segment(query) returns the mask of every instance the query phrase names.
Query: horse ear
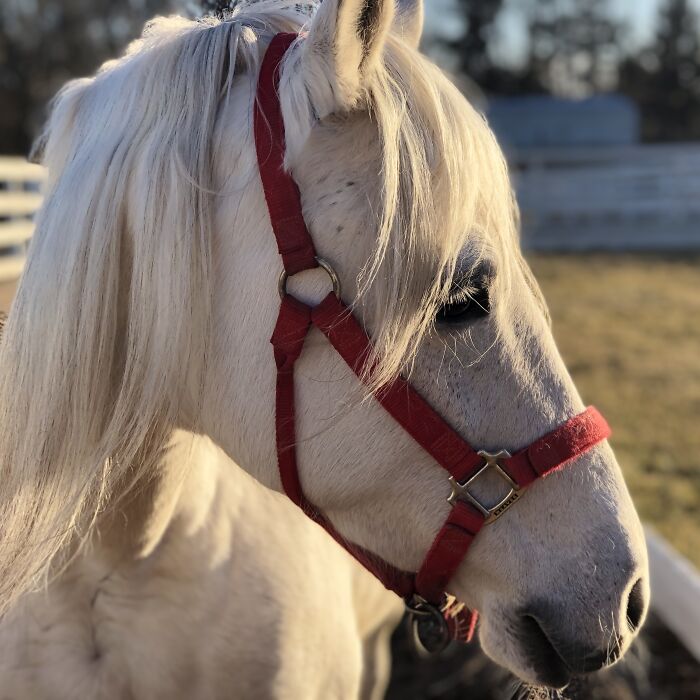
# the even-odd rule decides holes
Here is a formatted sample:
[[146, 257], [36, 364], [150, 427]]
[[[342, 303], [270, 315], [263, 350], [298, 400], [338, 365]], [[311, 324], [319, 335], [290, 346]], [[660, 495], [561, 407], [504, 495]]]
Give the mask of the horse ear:
[[394, 31], [403, 38], [405, 42], [417, 49], [422, 35], [424, 20], [424, 5], [423, 0], [398, 0], [396, 17], [394, 23]]
[[[317, 83], [312, 97], [317, 114], [322, 117], [332, 113], [351, 110], [360, 103], [371, 76], [379, 61], [394, 18], [394, 0], [325, 0], [315, 14], [304, 45], [304, 62], [306, 70], [311, 73], [309, 84]], [[323, 78], [319, 73], [323, 74], [327, 89], [321, 89], [317, 82]]]

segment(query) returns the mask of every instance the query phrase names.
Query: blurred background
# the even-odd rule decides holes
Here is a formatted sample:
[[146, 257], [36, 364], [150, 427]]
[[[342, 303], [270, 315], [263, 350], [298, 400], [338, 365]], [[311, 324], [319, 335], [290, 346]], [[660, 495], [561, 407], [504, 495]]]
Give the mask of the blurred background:
[[[555, 336], [585, 400], [600, 407], [615, 428], [614, 444], [640, 513], [650, 526], [655, 612], [645, 640], [627, 665], [572, 693], [572, 697], [610, 699], [644, 698], [686, 700], [700, 697], [700, 585], [696, 567], [700, 561], [700, 0], [428, 0], [423, 49], [446, 69], [491, 123], [509, 158], [523, 219], [523, 244], [552, 311]], [[178, 12], [196, 16], [218, 5], [174, 0], [0, 0], [0, 309], [9, 307], [31, 233], [31, 217], [40, 201], [41, 170], [25, 161], [52, 95], [68, 78], [88, 74], [139, 34], [144, 21], [155, 14]], [[395, 638], [396, 666], [390, 698], [501, 698], [513, 695], [513, 683], [491, 667], [476, 651], [457, 650], [437, 661], [417, 661], [401, 633]]]

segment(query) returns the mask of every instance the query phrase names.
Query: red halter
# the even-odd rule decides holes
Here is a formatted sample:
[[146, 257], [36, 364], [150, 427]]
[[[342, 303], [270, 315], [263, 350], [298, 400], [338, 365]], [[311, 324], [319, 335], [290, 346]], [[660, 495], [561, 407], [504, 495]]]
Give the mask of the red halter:
[[[446, 595], [448, 584], [482, 526], [496, 519], [514, 503], [529, 484], [570, 462], [610, 435], [609, 425], [593, 406], [514, 455], [504, 451], [494, 455], [474, 449], [401, 377], [374, 395], [384, 408], [449, 475], [452, 492], [447, 500], [454, 506], [426, 555], [417, 574], [401, 571], [359, 546], [346, 541], [318, 509], [305, 498], [296, 464], [295, 433], [294, 366], [312, 324], [321, 331], [357, 376], [361, 376], [372, 344], [363, 328], [341, 299], [334, 271], [317, 255], [303, 216], [300, 193], [292, 177], [284, 170], [285, 136], [278, 90], [280, 62], [297, 34], [278, 34], [272, 39], [261, 66], [254, 112], [254, 131], [259, 168], [272, 226], [285, 269], [280, 280], [281, 308], [271, 341], [277, 368], [276, 397], [276, 436], [279, 473], [286, 494], [392, 591], [403, 597], [418, 623], [431, 624], [433, 637], [437, 625], [438, 642], [431, 646], [441, 647], [451, 639], [470, 641], [477, 616]], [[321, 266], [330, 274], [335, 289], [314, 309], [286, 293], [286, 277]], [[491, 509], [478, 501], [467, 488], [486, 469], [493, 469], [506, 483], [510, 492]]]

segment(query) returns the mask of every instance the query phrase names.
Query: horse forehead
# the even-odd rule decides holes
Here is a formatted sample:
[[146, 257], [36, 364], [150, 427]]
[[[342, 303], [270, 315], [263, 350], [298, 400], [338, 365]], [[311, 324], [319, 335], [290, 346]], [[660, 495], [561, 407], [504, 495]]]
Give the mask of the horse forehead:
[[345, 190], [350, 190], [354, 184], [366, 188], [378, 183], [382, 158], [378, 130], [366, 116], [358, 114], [340, 118], [330, 118], [320, 123], [311, 131], [305, 147], [295, 163], [291, 164], [293, 174], [303, 189], [324, 196], [332, 192], [339, 195]]
[[330, 255], [335, 260], [340, 253], [348, 265], [363, 265], [370, 252], [370, 246], [374, 241], [370, 219], [377, 221], [381, 203], [381, 154], [377, 130], [360, 118], [336, 119], [329, 124], [320, 124], [312, 131], [305, 149], [291, 168], [301, 193], [304, 217], [319, 251], [323, 255]]

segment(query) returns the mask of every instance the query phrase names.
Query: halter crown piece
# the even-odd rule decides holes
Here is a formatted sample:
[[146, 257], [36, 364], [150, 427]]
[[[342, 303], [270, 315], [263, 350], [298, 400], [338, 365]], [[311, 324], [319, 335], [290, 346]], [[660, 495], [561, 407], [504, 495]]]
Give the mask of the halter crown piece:
[[[276, 391], [276, 444], [281, 484], [289, 497], [386, 586], [404, 599], [411, 616], [415, 636], [428, 651], [439, 651], [452, 640], [471, 641], [478, 616], [446, 593], [449, 583], [480, 529], [503, 514], [534, 480], [550, 473], [581, 455], [610, 435], [610, 427], [593, 406], [511, 456], [506, 450], [493, 454], [473, 449], [401, 376], [374, 396], [409, 435], [450, 475], [446, 482], [446, 496], [453, 507], [416, 573], [401, 571], [365, 549], [344, 539], [327, 519], [304, 495], [296, 463], [294, 367], [312, 325], [322, 332], [353, 371], [361, 378], [372, 343], [362, 326], [341, 299], [338, 281], [330, 264], [318, 258], [302, 212], [300, 192], [293, 178], [284, 170], [285, 134], [278, 92], [280, 65], [286, 52], [298, 35], [278, 33], [271, 41], [261, 66], [254, 110], [254, 132], [259, 169], [273, 229], [284, 268], [280, 282], [281, 307], [271, 341], [277, 368]], [[328, 272], [335, 290], [313, 308], [286, 293], [287, 277], [319, 266]], [[488, 469], [501, 476], [508, 492], [496, 506], [486, 507], [469, 490], [471, 483]]]

